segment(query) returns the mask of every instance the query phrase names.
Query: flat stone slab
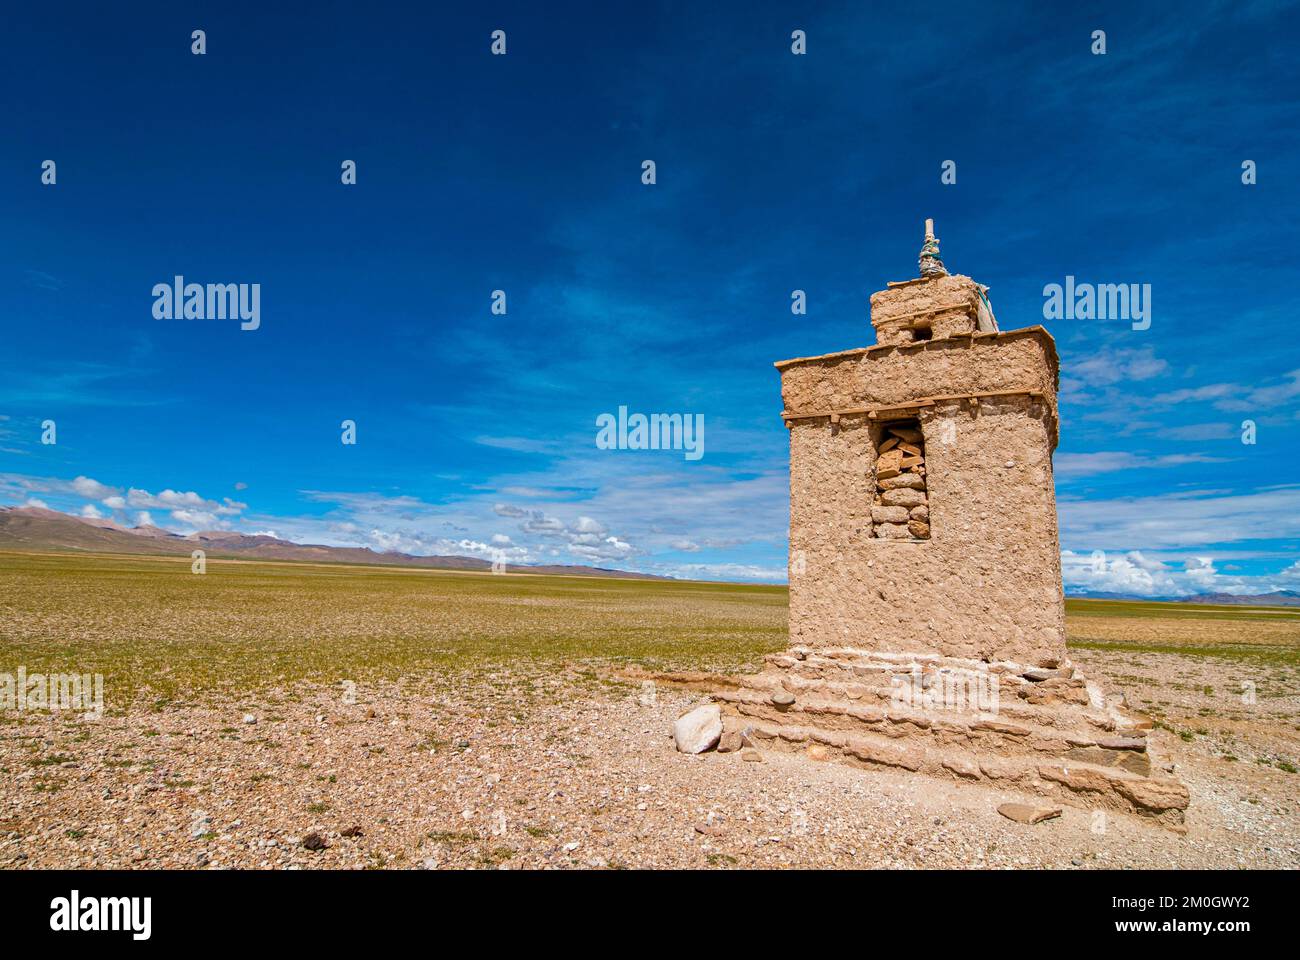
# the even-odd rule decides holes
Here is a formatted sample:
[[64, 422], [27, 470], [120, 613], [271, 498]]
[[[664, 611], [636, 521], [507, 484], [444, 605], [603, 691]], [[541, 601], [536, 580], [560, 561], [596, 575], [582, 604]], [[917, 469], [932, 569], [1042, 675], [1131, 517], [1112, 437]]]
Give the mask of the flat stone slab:
[[[799, 751], [806, 759], [820, 760], [825, 746], [827, 759], [862, 768], [895, 768], [945, 780], [984, 784], [998, 790], [996, 796], [1021, 798], [1022, 803], [1003, 807], [998, 815], [1030, 826], [1061, 815], [1063, 807], [1105, 808], [1137, 815], [1181, 833], [1190, 797], [1184, 785], [1155, 771], [1173, 772], [1160, 758], [1158, 746], [1132, 727], [1136, 720], [1116, 706], [1102, 702], [1097, 688], [1068, 663], [1046, 661], [1041, 667], [1001, 661], [992, 664], [922, 652], [829, 646], [813, 649], [799, 648], [803, 661], [790, 654], [768, 657], [763, 671], [711, 696], [722, 705], [728, 732], [744, 728], [751, 742], [779, 752]], [[999, 687], [1042, 694], [1042, 700], [1014, 698], [1002, 713], [969, 709], [959, 715], [930, 702], [896, 704], [886, 686], [894, 676], [916, 674], [934, 689], [945, 670], [960, 676], [982, 668]], [[1070, 672], [1036, 682], [1020, 679], [1031, 670]], [[724, 749], [735, 751], [734, 738], [728, 738]], [[1081, 692], [1088, 702], [1069, 699]]]
[[1009, 802], [1000, 805], [997, 809], [998, 813], [1007, 818], [1023, 824], [1034, 824], [1061, 816], [1063, 810], [1058, 807], [1041, 807], [1023, 803]]
[[1041, 682], [1053, 679], [1070, 679], [1074, 672], [1072, 668], [1058, 668], [1054, 669], [1042, 668], [1035, 668], [1024, 671], [1022, 675], [1024, 678], [1033, 682]]

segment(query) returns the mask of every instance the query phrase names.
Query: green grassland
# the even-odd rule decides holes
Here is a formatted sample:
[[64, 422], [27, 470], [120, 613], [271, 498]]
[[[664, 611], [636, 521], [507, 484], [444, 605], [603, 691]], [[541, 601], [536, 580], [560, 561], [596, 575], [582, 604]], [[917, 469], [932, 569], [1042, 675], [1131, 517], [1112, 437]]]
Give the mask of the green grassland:
[[1239, 621], [1251, 620], [1300, 623], [1300, 607], [1276, 606], [1243, 606], [1147, 601], [1126, 601], [1079, 599], [1068, 599], [1066, 612], [1075, 617], [1152, 617], [1162, 619], [1217, 619]]
[[189, 559], [0, 553], [0, 672], [13, 672], [21, 663], [30, 671], [100, 673], [118, 694], [166, 697], [207, 689], [278, 686], [302, 679], [327, 682], [393, 679], [418, 673], [479, 673], [506, 665], [543, 667], [589, 660], [673, 669], [735, 670], [785, 646], [787, 594], [784, 587], [559, 576], [501, 575], [376, 567], [208, 560], [206, 574], [191, 574]]
[[1300, 668], [1300, 608], [1088, 600], [1066, 600], [1068, 642], [1071, 649], [1171, 655], [1195, 659], [1212, 658], [1261, 667]]
[[[209, 560], [206, 575], [191, 574], [189, 558], [0, 553], [0, 671], [102, 673], [116, 697], [166, 698], [194, 692], [284, 686], [302, 679], [330, 683], [427, 675], [477, 674], [508, 666], [546, 669], [572, 663], [634, 663], [659, 669], [732, 671], [750, 668], [786, 644], [787, 594], [785, 587], [515, 574], [503, 575], [337, 565]], [[1286, 608], [1264, 608], [1067, 600], [1067, 623], [1072, 647], [1219, 657], [1297, 665], [1300, 660], [1300, 615]]]

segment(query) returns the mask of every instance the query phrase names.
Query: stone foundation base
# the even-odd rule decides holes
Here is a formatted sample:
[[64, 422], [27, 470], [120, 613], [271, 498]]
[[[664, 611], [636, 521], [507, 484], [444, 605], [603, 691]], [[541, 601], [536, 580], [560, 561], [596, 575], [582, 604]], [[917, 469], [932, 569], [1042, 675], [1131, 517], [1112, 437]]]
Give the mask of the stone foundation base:
[[792, 750], [819, 743], [836, 759], [864, 767], [888, 767], [1038, 794], [1071, 805], [1115, 810], [1147, 817], [1178, 831], [1190, 799], [1187, 788], [1147, 748], [1151, 721], [1105, 701], [1098, 686], [1088, 682], [1066, 662], [1051, 670], [918, 654], [892, 654], [845, 648], [797, 648], [767, 657], [767, 666], [736, 689], [715, 692], [712, 697], [722, 705], [726, 731], [741, 731], [762, 747]]

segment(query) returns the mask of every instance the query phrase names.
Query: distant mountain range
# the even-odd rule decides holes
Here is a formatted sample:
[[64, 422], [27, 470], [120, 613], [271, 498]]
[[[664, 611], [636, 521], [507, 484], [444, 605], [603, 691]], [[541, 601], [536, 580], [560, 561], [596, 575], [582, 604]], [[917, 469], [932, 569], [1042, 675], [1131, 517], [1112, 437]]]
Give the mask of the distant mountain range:
[[[300, 544], [265, 535], [249, 535], [227, 531], [206, 531], [183, 536], [149, 525], [126, 527], [108, 519], [81, 518], [40, 507], [0, 508], [0, 549], [91, 552], [148, 555], [187, 555], [199, 548], [212, 558], [302, 561], [411, 567], [489, 572], [491, 561], [465, 556], [417, 556], [394, 552], [377, 552], [367, 548]], [[510, 565], [507, 569], [525, 573], [663, 580], [672, 578], [580, 565]]]
[[[129, 528], [107, 519], [81, 518], [40, 507], [0, 508], [0, 549], [112, 553], [144, 555], [187, 555], [200, 548], [211, 558], [248, 559], [375, 565], [486, 572], [491, 569], [491, 561], [465, 556], [418, 556], [395, 552], [378, 552], [367, 548], [301, 544], [265, 535], [250, 535], [227, 531], [206, 531], [182, 536], [148, 524]], [[1089, 599], [1229, 605], [1300, 606], [1300, 591], [1284, 591], [1257, 595], [1214, 593], [1183, 597], [1152, 597], [1108, 592], [1068, 592], [1070, 599]], [[508, 569], [521, 573], [662, 580], [673, 578], [580, 565], [510, 565]]]
[[1300, 592], [1285, 590], [1267, 594], [1237, 595], [1222, 593], [1212, 593], [1189, 596], [1171, 597], [1145, 596], [1119, 593], [1097, 592], [1079, 592], [1067, 593], [1067, 597], [1074, 599], [1086, 599], [1161, 602], [1193, 604], [1232, 605], [1300, 606]]

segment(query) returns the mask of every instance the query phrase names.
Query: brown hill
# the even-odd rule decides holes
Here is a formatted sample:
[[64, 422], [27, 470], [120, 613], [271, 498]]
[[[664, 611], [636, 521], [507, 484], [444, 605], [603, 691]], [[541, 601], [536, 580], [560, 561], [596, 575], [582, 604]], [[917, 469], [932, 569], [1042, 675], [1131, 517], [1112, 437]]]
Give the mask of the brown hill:
[[[276, 560], [397, 566], [486, 572], [491, 569], [491, 561], [465, 556], [417, 556], [394, 552], [376, 552], [369, 548], [300, 544], [264, 535], [248, 535], [230, 531], [207, 531], [181, 536], [150, 525], [128, 528], [107, 520], [76, 517], [40, 507], [0, 508], [0, 549], [39, 551], [64, 551], [156, 555], [187, 555], [200, 548], [211, 558]], [[511, 566], [515, 572], [643, 579], [669, 579], [664, 577], [579, 565]]]
[[1249, 605], [1300, 606], [1300, 593], [1288, 589], [1272, 593], [1248, 595], [1238, 595], [1222, 593], [1211, 593], [1182, 598], [1178, 598], [1176, 602], [1221, 605]]

